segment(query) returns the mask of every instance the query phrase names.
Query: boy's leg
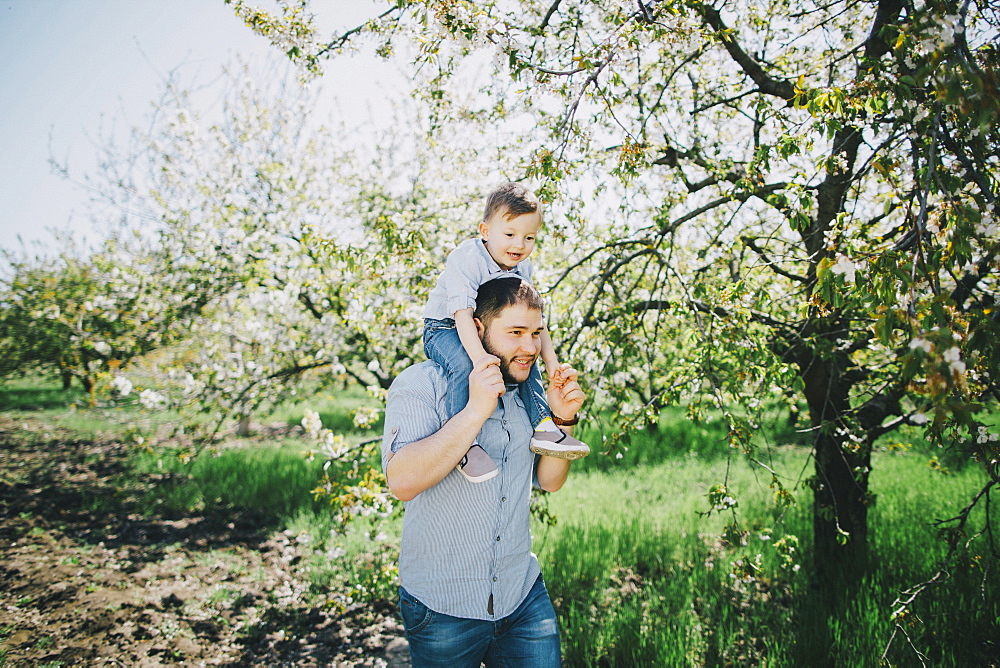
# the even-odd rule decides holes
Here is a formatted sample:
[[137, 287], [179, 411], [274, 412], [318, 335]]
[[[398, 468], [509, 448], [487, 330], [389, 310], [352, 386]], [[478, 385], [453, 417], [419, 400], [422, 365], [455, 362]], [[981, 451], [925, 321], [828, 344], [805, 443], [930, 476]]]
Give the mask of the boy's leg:
[[548, 406], [543, 382], [539, 366], [537, 361], [532, 368], [526, 381], [519, 386], [519, 393], [527, 411], [529, 420], [533, 427], [537, 427], [545, 418], [551, 418], [551, 412]]
[[530, 444], [530, 450], [538, 454], [573, 460], [587, 456], [590, 452], [590, 447], [561, 430], [551, 419], [551, 411], [548, 407], [538, 363], [532, 369], [526, 382], [522, 383], [519, 390], [532, 424], [535, 428]]
[[[448, 385], [445, 401], [445, 408], [449, 419], [463, 409], [468, 402], [469, 389], [468, 384], [473, 365], [460, 341], [457, 331], [454, 327], [443, 326], [432, 322], [425, 325], [424, 336], [424, 348], [428, 358], [440, 365], [444, 371]], [[472, 482], [482, 482], [490, 479], [498, 474], [498, 467], [479, 444], [473, 444], [456, 468]]]
[[468, 402], [468, 377], [474, 367], [462, 345], [456, 329], [452, 327], [430, 325], [425, 327], [423, 340], [425, 353], [429, 359], [441, 366], [448, 382], [448, 387], [445, 403], [447, 415], [449, 419], [463, 409]]

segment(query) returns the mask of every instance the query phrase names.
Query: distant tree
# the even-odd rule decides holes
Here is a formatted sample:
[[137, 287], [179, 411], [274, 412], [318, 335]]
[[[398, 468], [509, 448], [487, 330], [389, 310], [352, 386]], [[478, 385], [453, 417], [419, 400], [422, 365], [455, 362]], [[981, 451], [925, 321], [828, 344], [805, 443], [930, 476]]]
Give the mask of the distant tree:
[[[381, 55], [400, 54], [414, 61], [420, 97], [432, 105], [439, 138], [464, 122], [522, 130], [498, 159], [538, 182], [561, 223], [570, 259], [564, 274], [550, 277], [555, 303], [571, 305], [560, 322], [564, 339], [630, 419], [654, 419], [663, 404], [684, 399], [696, 414], [708, 406], [721, 409], [729, 420], [732, 444], [760, 463], [753, 439], [764, 398], [792, 393], [808, 407], [814, 462], [814, 556], [817, 575], [860, 573], [868, 546], [871, 458], [876, 439], [904, 425], [922, 425], [930, 438], [979, 462], [987, 475], [980, 503], [999, 481], [1000, 445], [980, 417], [998, 399], [998, 229], [996, 217], [1000, 64], [998, 6], [991, 1], [765, 2], [704, 3], [698, 0], [598, 3], [581, 0], [399, 0], [368, 22], [331, 37], [320, 37], [306, 1], [280, 2], [275, 14], [238, 0], [226, 0], [247, 23], [311, 73], [320, 72], [322, 60], [368, 40]], [[467, 63], [493, 62], [495, 74], [470, 96]], [[787, 477], [772, 472], [779, 499], [791, 497]], [[951, 528], [965, 531], [966, 512]]]
[[0, 282], [0, 376], [5, 377], [39, 371], [58, 371], [67, 389], [73, 378], [77, 378], [86, 392], [93, 392], [97, 376], [116, 372], [134, 360], [177, 340], [186, 333], [191, 321], [210, 298], [211, 292], [190, 290], [168, 296], [153, 275], [164, 262], [163, 256], [126, 254], [112, 241], [107, 241], [97, 253], [82, 259], [67, 251], [56, 257], [8, 258], [7, 275]]
[[[60, 271], [49, 266], [31, 265], [24, 261], [11, 264], [8, 268], [11, 275], [4, 279], [0, 308], [0, 377], [9, 377], [42, 371], [57, 371], [63, 379], [64, 389], [68, 389], [74, 376], [80, 377], [85, 389], [91, 389], [87, 367], [79, 358], [86, 355], [85, 348], [71, 344], [74, 328], [68, 323], [78, 318], [65, 318], [66, 313], [96, 294], [95, 284], [88, 276], [89, 272], [72, 261]], [[90, 353], [95, 359], [99, 353], [91, 348]]]
[[124, 149], [108, 141], [101, 162], [105, 170], [89, 182], [121, 229], [116, 234], [124, 251], [136, 257], [157, 256], [162, 262], [148, 273], [163, 295], [205, 295], [201, 317], [191, 322], [185, 335], [189, 344], [158, 360], [158, 373], [185, 381], [174, 385], [174, 402], [192, 403], [213, 416], [218, 427], [234, 419], [246, 426], [250, 415], [298, 392], [305, 380], [325, 386], [357, 385], [385, 389], [400, 370], [422, 356], [420, 341], [421, 294], [428, 292], [446, 248], [472, 233], [465, 199], [451, 176], [465, 164], [461, 155], [445, 161], [387, 133], [356, 139], [356, 128], [329, 129], [313, 111], [314, 95], [295, 86], [259, 83], [245, 68], [233, 68], [220, 81], [222, 105], [210, 106], [176, 81], [169, 81], [148, 124], [134, 133]]

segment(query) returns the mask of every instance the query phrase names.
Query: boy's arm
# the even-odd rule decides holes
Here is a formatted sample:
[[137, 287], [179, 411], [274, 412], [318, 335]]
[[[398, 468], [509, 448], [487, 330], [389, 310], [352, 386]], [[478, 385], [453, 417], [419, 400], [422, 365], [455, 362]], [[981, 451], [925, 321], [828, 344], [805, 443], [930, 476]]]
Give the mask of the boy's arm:
[[[578, 381], [578, 372], [566, 364], [557, 369], [564, 382], [561, 386], [551, 381], [547, 393], [548, 403], [554, 415], [565, 420], [571, 420], [576, 417], [586, 398]], [[542, 455], [539, 460], [536, 471], [539, 486], [544, 490], [550, 492], [558, 491], [566, 481], [570, 467], [571, 461]], [[564, 426], [560, 428], [568, 433], [572, 433], [572, 426]]]
[[557, 383], [559, 387], [564, 382], [561, 377], [560, 372], [560, 366], [549, 333], [547, 329], [543, 329], [540, 334], [541, 346], [541, 356], [546, 368], [546, 371], [550, 382]]
[[465, 308], [454, 313], [457, 333], [470, 359], [474, 364], [487, 354], [483, 346], [474, 321], [472, 308]]

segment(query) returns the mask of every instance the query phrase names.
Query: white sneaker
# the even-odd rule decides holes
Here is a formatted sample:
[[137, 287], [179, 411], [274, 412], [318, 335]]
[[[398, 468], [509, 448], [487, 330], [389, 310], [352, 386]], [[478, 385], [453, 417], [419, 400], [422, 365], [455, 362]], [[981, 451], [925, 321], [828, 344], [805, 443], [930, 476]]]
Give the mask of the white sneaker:
[[470, 482], [477, 483], [486, 481], [496, 476], [499, 472], [497, 466], [481, 446], [474, 444], [467, 452], [463, 458], [456, 467], [460, 473], [466, 477]]
[[552, 431], [535, 429], [528, 449], [538, 454], [569, 460], [575, 460], [589, 455], [590, 451], [589, 446], [560, 430]]

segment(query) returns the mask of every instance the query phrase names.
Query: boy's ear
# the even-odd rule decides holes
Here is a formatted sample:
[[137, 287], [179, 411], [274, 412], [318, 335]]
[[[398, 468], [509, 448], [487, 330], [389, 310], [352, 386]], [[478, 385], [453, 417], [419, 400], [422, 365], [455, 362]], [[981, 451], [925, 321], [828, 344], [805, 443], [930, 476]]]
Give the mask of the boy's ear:
[[484, 222], [480, 222], [479, 227], [479, 232], [481, 236], [484, 240], [488, 240], [489, 227], [485, 221]]

